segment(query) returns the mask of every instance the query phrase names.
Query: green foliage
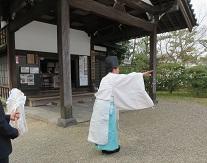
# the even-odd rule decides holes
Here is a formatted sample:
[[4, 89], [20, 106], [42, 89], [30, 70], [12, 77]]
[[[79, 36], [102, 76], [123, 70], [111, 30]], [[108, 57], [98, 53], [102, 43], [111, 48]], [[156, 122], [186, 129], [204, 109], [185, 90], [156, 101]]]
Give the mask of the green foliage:
[[186, 68], [179, 64], [167, 63], [166, 64], [162, 64], [158, 66], [157, 79], [157, 84], [158, 90], [163, 90], [168, 91], [171, 93], [174, 91], [185, 88], [192, 92], [191, 93], [191, 94], [197, 97], [207, 97], [207, 67], [205, 66], [195, 66], [190, 68]]
[[121, 67], [120, 65], [120, 72], [126, 74], [127, 74], [131, 72], [141, 72], [149, 70], [149, 45], [148, 47], [149, 42], [149, 38], [147, 37], [142, 37], [144, 38], [136, 39], [126, 42], [122, 42], [123, 49], [125, 49], [125, 57], [129, 59], [131, 56], [131, 64], [129, 65], [125, 65], [123, 63]]
[[133, 67], [137, 70], [135, 71], [140, 71], [138, 72], [143, 71], [149, 70], [149, 59], [147, 55], [145, 54], [137, 54], [134, 58], [132, 62]]
[[125, 57], [125, 56], [129, 56], [130, 54], [129, 55], [130, 51], [129, 53], [130, 49], [130, 41], [123, 41], [125, 42], [120, 42], [120, 43], [115, 46], [117, 47], [109, 47], [107, 50], [108, 55], [114, 55], [118, 57], [119, 63], [123, 63], [122, 62]]
[[180, 64], [176, 63], [165, 63], [167, 64], [162, 64], [158, 66], [157, 79], [157, 84], [158, 90], [166, 90], [170, 92], [171, 93], [177, 89], [180, 85], [180, 87], [184, 85], [185, 76], [184, 75], [185, 68]]
[[131, 72], [136, 72], [136, 71], [135, 67], [131, 66], [120, 66], [119, 69], [120, 69], [120, 73], [123, 74], [127, 74]]
[[[207, 91], [206, 86], [207, 83], [206, 74], [207, 67], [200, 67], [188, 68], [194, 65], [206, 65], [207, 61], [207, 57], [203, 55], [207, 53], [207, 42], [205, 36], [207, 28], [201, 30], [200, 28], [195, 27], [191, 33], [187, 29], [159, 34], [157, 42], [157, 66], [158, 64], [157, 73], [157, 90], [165, 90], [171, 93], [177, 90], [183, 89], [187, 89], [192, 90], [193, 94], [197, 96], [205, 96]], [[149, 37], [142, 38], [131, 40], [122, 44], [125, 50], [124, 54], [125, 58], [130, 59], [132, 65], [121, 67], [121, 73], [140, 72], [144, 71], [149, 70]], [[150, 84], [148, 79], [146, 82], [146, 87]]]
[[198, 97], [207, 97], [207, 67], [205, 66], [195, 66], [193, 67], [188, 69], [187, 73], [188, 75], [188, 82], [191, 87], [193, 95], [197, 96]]

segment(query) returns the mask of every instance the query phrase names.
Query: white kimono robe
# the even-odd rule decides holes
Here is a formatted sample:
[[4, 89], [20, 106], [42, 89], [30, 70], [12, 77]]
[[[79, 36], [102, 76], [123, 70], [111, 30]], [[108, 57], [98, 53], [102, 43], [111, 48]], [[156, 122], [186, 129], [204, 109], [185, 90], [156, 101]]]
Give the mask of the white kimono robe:
[[96, 98], [96, 100], [94, 104], [93, 111], [90, 123], [89, 133], [88, 137], [88, 141], [97, 144], [102, 145], [107, 144], [108, 140], [108, 128], [110, 101], [113, 99], [117, 109], [134, 110], [148, 108], [154, 106], [153, 102], [145, 90], [145, 87], [142, 73], [137, 73], [133, 72], [135, 73], [125, 74], [120, 74], [108, 73], [101, 81], [100, 86], [97, 93], [95, 94]]

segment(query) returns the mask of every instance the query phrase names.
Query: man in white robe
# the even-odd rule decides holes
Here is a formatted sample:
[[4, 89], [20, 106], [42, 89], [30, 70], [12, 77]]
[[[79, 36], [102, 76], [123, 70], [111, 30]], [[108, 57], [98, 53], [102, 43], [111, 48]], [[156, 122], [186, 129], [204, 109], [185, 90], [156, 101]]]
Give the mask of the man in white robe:
[[120, 148], [118, 138], [117, 120], [118, 118], [118, 109], [134, 110], [148, 108], [154, 106], [153, 102], [145, 90], [143, 76], [151, 76], [151, 71], [143, 73], [135, 73], [135, 72], [128, 74], [119, 74], [118, 61], [117, 56], [108, 56], [106, 59], [106, 67], [109, 73], [101, 80], [100, 86], [97, 93], [95, 94], [96, 98], [93, 109], [92, 117], [91, 118], [88, 139], [89, 142], [96, 144], [96, 148], [104, 153], [109, 154], [113, 153], [118, 152]]

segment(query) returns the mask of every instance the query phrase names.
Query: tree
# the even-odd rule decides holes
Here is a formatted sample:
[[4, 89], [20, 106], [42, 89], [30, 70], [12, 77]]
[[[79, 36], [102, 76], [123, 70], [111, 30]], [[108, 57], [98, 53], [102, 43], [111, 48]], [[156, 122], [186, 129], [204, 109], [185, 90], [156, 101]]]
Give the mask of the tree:
[[159, 61], [162, 63], [179, 63], [187, 67], [194, 64], [198, 64], [199, 58], [205, 51], [205, 48], [201, 48], [201, 46], [203, 47], [201, 43], [204, 37], [206, 32], [206, 28], [201, 28], [195, 27], [191, 33], [186, 29], [160, 34], [158, 37], [158, 53]]
[[120, 44], [123, 46], [121, 47], [125, 49], [125, 51], [124, 58], [121, 63], [121, 72], [124, 73], [128, 73], [133, 71], [136, 72], [140, 71], [149, 70], [149, 37], [142, 37], [144, 38], [139, 38], [119, 43]]
[[129, 52], [130, 47], [129, 46], [129, 42], [131, 41], [123, 41], [125, 42], [121, 42], [117, 45], [115, 46], [117, 47], [109, 48], [108, 49], [108, 53], [109, 55], [113, 55], [117, 56], [120, 62], [121, 63], [122, 63], [125, 57], [130, 55]]
[[184, 85], [185, 76], [183, 75], [185, 70], [184, 66], [178, 63], [163, 63], [158, 66], [158, 70], [157, 75], [158, 73], [157, 79], [158, 77], [157, 87], [158, 85], [158, 90], [166, 90], [170, 92], [171, 93], [176, 90], [176, 88], [180, 87]]

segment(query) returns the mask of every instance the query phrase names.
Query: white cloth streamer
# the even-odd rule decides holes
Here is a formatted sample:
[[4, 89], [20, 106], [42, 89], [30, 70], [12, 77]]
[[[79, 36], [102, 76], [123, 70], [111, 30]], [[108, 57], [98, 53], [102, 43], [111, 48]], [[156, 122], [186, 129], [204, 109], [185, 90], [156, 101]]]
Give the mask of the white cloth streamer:
[[9, 96], [6, 103], [7, 105], [7, 110], [8, 114], [12, 114], [11, 113], [16, 111], [20, 113], [20, 118], [16, 121], [18, 122], [12, 121], [10, 121], [10, 125], [16, 128], [18, 128], [19, 132], [19, 135], [23, 135], [24, 133], [28, 131], [25, 115], [25, 111], [24, 107], [26, 100], [26, 96], [23, 95], [25, 94], [18, 89], [17, 88], [13, 88], [10, 92]]

